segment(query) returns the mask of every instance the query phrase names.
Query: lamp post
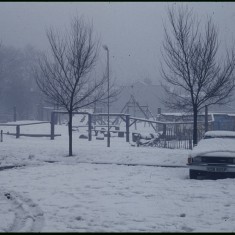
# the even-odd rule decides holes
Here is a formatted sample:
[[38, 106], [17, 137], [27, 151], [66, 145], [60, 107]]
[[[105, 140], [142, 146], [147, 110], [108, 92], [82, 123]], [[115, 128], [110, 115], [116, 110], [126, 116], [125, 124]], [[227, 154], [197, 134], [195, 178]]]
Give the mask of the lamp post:
[[103, 45], [104, 50], [107, 51], [107, 69], [108, 85], [108, 125], [107, 140], [107, 147], [110, 147], [110, 135], [109, 120], [109, 50], [107, 46], [105, 45]]

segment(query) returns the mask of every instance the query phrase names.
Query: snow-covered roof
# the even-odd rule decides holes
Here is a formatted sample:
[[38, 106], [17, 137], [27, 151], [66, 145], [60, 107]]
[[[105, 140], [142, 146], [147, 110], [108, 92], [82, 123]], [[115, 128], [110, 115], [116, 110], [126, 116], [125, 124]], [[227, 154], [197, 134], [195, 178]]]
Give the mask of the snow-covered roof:
[[217, 130], [219, 131], [209, 131], [205, 133], [205, 136], [210, 137], [235, 137], [235, 131], [223, 131]]
[[[169, 116], [193, 116], [193, 113], [183, 113], [177, 112], [175, 113], [171, 112], [169, 113], [162, 113], [162, 115]], [[199, 113], [198, 116], [205, 115], [204, 113]], [[215, 114], [213, 113], [208, 113], [209, 116]]]
[[[172, 112], [168, 112], [170, 113], [162, 113], [162, 115], [167, 115], [182, 116], [189, 116], [191, 115], [192, 117], [193, 113], [189, 114], [191, 113]], [[208, 112], [208, 115], [222, 115], [235, 116], [235, 113], [231, 113], [219, 112]], [[201, 115], [205, 115], [205, 113], [199, 113], [198, 115], [200, 116]]]
[[193, 114], [179, 113], [162, 113], [162, 115], [169, 116], [180, 116], [191, 115]]

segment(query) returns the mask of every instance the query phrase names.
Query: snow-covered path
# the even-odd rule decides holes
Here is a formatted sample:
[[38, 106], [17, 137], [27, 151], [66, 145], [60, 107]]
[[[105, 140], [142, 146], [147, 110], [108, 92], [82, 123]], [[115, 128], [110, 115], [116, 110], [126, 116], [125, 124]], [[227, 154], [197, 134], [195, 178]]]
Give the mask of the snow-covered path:
[[[184, 168], [172, 168], [111, 165], [75, 164], [49, 163], [42, 166], [20, 168], [0, 172], [1, 181], [0, 188], [18, 193], [23, 198], [30, 198], [43, 212], [44, 224], [41, 220], [41, 232], [76, 232], [81, 231], [136, 232], [140, 231], [149, 232], [164, 232], [219, 231], [223, 232], [235, 231], [235, 204], [233, 199], [235, 195], [235, 179], [211, 180], [188, 180], [188, 170]], [[30, 226], [25, 226], [26, 231], [30, 231]]]
[[[3, 200], [3, 194], [5, 197], [5, 202], [7, 198], [7, 202], [5, 204], [10, 204], [11, 209], [10, 210], [14, 214], [13, 217], [12, 223], [11, 225], [3, 229], [7, 232], [38, 232], [42, 229], [44, 221], [43, 213], [42, 211], [37, 204], [34, 203], [31, 199], [27, 198], [26, 198], [18, 193], [12, 191], [10, 192], [7, 190], [1, 189], [1, 192], [5, 192], [1, 195]], [[7, 218], [8, 214], [8, 213], [4, 214]]]

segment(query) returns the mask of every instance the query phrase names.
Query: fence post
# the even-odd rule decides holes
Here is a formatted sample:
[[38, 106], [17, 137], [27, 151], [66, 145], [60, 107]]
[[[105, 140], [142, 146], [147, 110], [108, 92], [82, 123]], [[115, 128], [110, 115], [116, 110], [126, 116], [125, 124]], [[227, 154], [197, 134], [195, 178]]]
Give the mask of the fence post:
[[55, 123], [54, 120], [55, 122], [54, 117], [54, 112], [52, 112], [51, 115], [51, 140], [54, 140], [54, 129]]
[[1, 130], [1, 142], [3, 142], [3, 130]]
[[19, 138], [20, 136], [20, 125], [17, 125], [16, 128], [16, 138]]
[[163, 124], [163, 131], [164, 143], [164, 147], [166, 147], [166, 124]]
[[129, 136], [130, 132], [129, 134], [130, 120], [130, 116], [128, 115], [126, 115], [126, 142], [129, 142]]
[[92, 139], [92, 115], [90, 114], [88, 114], [88, 141], [91, 141]]

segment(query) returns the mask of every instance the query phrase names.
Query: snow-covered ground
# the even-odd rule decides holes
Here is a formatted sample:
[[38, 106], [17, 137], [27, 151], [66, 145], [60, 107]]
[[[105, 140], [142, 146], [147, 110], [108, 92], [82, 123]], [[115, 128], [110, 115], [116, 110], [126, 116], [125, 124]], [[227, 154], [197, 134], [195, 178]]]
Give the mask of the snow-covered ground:
[[[19, 231], [28, 232], [32, 231], [51, 232], [140, 232], [209, 232], [235, 232], [235, 204], [233, 199], [235, 195], [235, 179], [205, 180], [189, 180], [186, 165], [188, 150], [178, 150], [162, 149], [154, 147], [133, 147], [122, 138], [111, 137], [111, 147], [107, 148], [106, 140], [97, 140], [93, 135], [93, 140], [79, 139], [81, 132], [74, 132], [73, 147], [74, 157], [67, 157], [68, 151], [67, 126], [56, 126], [56, 132], [63, 135], [52, 140], [47, 137], [21, 137], [17, 140], [14, 136], [4, 135], [4, 139], [0, 146], [0, 168], [15, 165], [20, 167], [0, 171], [0, 231], [4, 232]], [[21, 127], [21, 133], [50, 133], [50, 124], [26, 126]], [[5, 132], [13, 132], [15, 127], [0, 127]], [[159, 165], [180, 167], [158, 167]]]

